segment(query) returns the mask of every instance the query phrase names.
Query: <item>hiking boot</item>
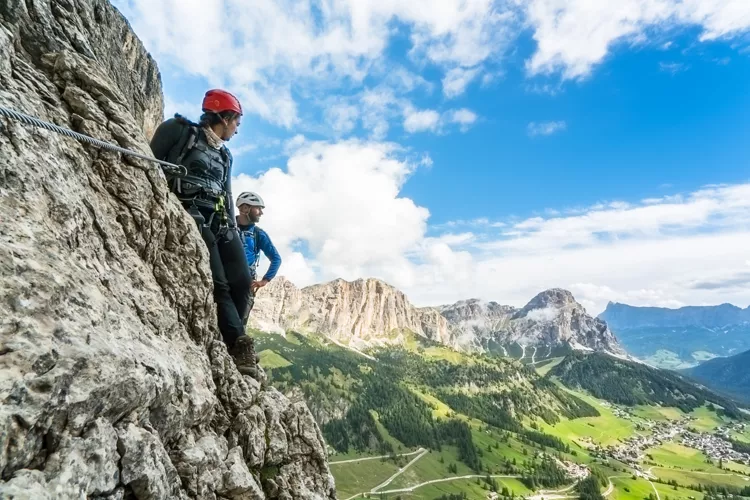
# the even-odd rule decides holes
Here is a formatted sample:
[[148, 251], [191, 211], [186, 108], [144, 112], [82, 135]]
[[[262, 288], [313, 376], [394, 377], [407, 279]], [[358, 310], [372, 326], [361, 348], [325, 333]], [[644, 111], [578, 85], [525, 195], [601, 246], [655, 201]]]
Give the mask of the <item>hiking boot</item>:
[[233, 346], [228, 350], [230, 355], [234, 358], [235, 364], [239, 372], [245, 375], [249, 375], [256, 379], [258, 372], [257, 366], [259, 359], [255, 352], [254, 343], [254, 339], [248, 335], [243, 335], [238, 338]]

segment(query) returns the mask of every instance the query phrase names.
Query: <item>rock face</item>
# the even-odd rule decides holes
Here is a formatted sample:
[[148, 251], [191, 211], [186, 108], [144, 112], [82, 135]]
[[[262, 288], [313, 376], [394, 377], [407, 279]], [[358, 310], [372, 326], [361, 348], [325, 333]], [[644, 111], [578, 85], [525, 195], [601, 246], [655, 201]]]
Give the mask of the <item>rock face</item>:
[[588, 315], [567, 290], [553, 289], [540, 293], [522, 309], [471, 299], [440, 307], [415, 308], [400, 291], [381, 281], [372, 279], [350, 282], [339, 280], [299, 289], [283, 278], [278, 278], [261, 291], [252, 314], [254, 325], [263, 330], [287, 329], [324, 334], [335, 341], [358, 348], [377, 345], [402, 343], [405, 339], [404, 332], [408, 331], [426, 339], [461, 349], [495, 350], [510, 356], [539, 359], [551, 355], [559, 348], [588, 349], [624, 354], [617, 341], [604, 322]]
[[517, 309], [510, 306], [501, 305], [495, 302], [485, 302], [478, 299], [470, 299], [457, 302], [455, 304], [442, 306], [438, 308], [442, 316], [448, 320], [456, 343], [461, 346], [469, 347], [473, 346], [477, 347], [481, 345], [481, 340], [488, 337], [491, 332], [502, 331], [508, 327], [510, 319]]
[[[198, 499], [335, 498], [333, 478], [328, 468], [323, 438], [306, 405], [289, 401], [277, 391], [237, 372], [216, 328], [207, 251], [191, 219], [168, 192], [164, 177], [155, 165], [97, 149], [47, 131], [0, 118], [0, 448], [0, 498]], [[162, 118], [162, 96], [158, 68], [131, 31], [125, 19], [105, 0], [0, 0], [0, 105], [133, 149], [148, 153], [147, 137]]]
[[436, 342], [450, 343], [448, 323], [436, 310], [429, 308], [417, 308], [411, 305], [404, 294], [388, 284], [376, 279], [362, 279], [350, 282], [341, 279], [300, 289], [281, 276], [265, 287], [256, 299], [256, 304], [251, 315], [251, 323], [264, 330], [289, 329], [324, 334], [333, 340], [357, 348], [386, 344], [401, 343], [411, 333]]

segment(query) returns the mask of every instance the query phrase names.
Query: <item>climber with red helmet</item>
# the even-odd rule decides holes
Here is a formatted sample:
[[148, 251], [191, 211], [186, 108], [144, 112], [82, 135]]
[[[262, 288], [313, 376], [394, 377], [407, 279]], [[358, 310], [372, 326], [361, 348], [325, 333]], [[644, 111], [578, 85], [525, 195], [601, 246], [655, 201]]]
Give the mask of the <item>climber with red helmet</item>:
[[224, 341], [240, 372], [257, 377], [257, 358], [254, 347], [254, 340], [245, 333], [245, 324], [252, 281], [242, 242], [237, 231], [234, 202], [231, 187], [232, 157], [225, 143], [236, 134], [242, 117], [242, 109], [237, 97], [223, 90], [215, 89], [206, 92], [202, 106], [203, 114], [197, 124], [178, 114], [159, 125], [149, 143], [155, 158], [186, 166], [187, 175], [180, 177], [167, 176], [169, 188], [195, 220], [208, 249], [214, 288], [214, 300], [217, 305], [217, 321]]

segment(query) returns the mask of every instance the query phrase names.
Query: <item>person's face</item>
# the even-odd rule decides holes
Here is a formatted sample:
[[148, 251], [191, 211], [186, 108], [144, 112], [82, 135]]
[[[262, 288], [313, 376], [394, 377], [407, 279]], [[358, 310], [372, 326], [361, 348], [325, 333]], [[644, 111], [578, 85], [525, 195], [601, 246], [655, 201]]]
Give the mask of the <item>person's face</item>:
[[252, 223], [258, 223], [263, 213], [263, 209], [261, 207], [255, 206], [251, 206], [249, 212], [248, 211], [248, 216]]
[[240, 214], [248, 218], [250, 222], [255, 223], [259, 222], [260, 218], [263, 214], [263, 209], [260, 207], [244, 204], [238, 207]]
[[225, 119], [224, 123], [225, 123], [224, 133], [222, 135], [222, 140], [229, 141], [232, 137], [238, 133], [238, 128], [241, 123], [241, 115], [237, 115], [237, 116], [231, 119]]

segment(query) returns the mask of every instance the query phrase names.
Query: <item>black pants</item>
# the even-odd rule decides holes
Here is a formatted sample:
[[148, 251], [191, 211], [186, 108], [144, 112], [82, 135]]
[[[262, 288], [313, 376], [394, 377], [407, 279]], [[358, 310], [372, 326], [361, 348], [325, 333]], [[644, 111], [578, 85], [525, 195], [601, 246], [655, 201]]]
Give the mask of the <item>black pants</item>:
[[[223, 233], [219, 230], [218, 213], [210, 227], [199, 225], [202, 236], [208, 248], [214, 288], [214, 300], [217, 306], [217, 314], [218, 326], [222, 334], [224, 341], [229, 347], [233, 346], [237, 338], [245, 334], [245, 326], [248, 314], [248, 302], [250, 298], [250, 288], [252, 281], [242, 243], [237, 232], [233, 231]], [[210, 220], [210, 214], [201, 211], [206, 220]]]
[[[254, 306], [255, 299], [255, 295], [251, 290], [248, 295], [248, 300], [247, 305], [243, 319], [243, 323], [246, 325], [248, 321], [250, 313]], [[251, 283], [256, 280], [255, 274], [250, 273], [250, 277]]]

